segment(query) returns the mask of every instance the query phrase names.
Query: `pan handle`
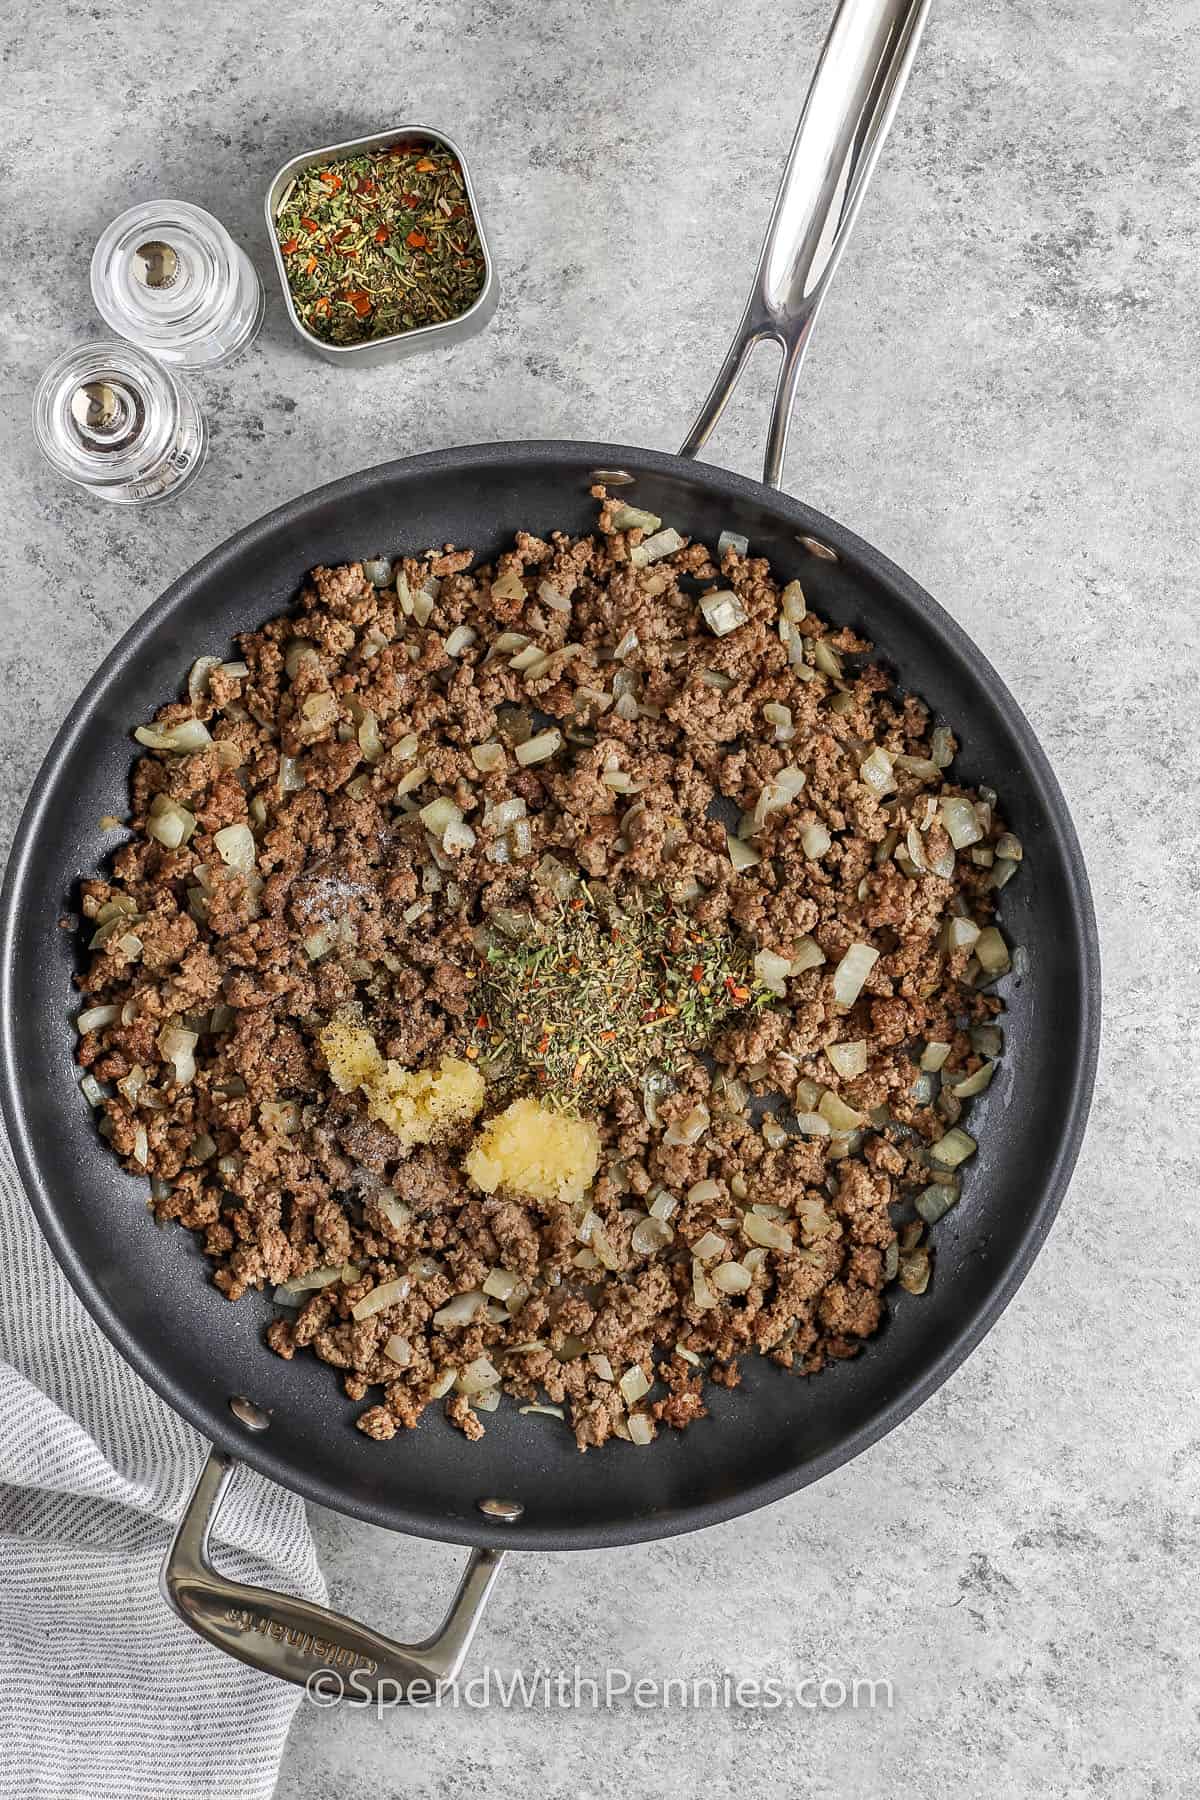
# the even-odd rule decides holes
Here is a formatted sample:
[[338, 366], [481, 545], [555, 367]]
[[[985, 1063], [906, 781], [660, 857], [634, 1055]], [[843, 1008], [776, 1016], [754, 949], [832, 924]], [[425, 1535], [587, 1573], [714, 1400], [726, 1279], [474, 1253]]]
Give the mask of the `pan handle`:
[[279, 1678], [304, 1686], [324, 1671], [323, 1684], [312, 1691], [326, 1704], [346, 1691], [367, 1701], [377, 1696], [389, 1700], [431, 1700], [438, 1684], [453, 1682], [461, 1668], [502, 1561], [504, 1552], [475, 1548], [443, 1621], [431, 1635], [415, 1644], [401, 1645], [333, 1611], [297, 1598], [230, 1579], [214, 1569], [209, 1558], [209, 1539], [225, 1494], [238, 1465], [230, 1455], [214, 1450], [205, 1464], [165, 1560], [160, 1581], [164, 1596], [183, 1622], [227, 1654]]
[[782, 352], [764, 461], [764, 482], [780, 487], [792, 405], [812, 326], [847, 240], [909, 74], [931, 0], [841, 0], [804, 104], [760, 255], [753, 288], [721, 370], [679, 454], [694, 457], [712, 432], [755, 346], [764, 340], [778, 344]]

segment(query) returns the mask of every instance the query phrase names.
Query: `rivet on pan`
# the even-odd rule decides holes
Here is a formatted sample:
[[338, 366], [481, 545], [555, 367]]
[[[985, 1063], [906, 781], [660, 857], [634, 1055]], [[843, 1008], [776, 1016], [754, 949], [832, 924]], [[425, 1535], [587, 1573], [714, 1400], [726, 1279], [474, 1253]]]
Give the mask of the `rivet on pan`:
[[260, 1432], [267, 1430], [271, 1421], [267, 1412], [243, 1396], [232, 1396], [229, 1401], [230, 1408], [236, 1418], [251, 1431]]
[[491, 1498], [485, 1498], [477, 1501], [478, 1510], [486, 1516], [508, 1523], [514, 1523], [521, 1518], [525, 1509], [523, 1503], [513, 1500], [506, 1500]]
[[610, 470], [598, 469], [591, 471], [590, 480], [592, 484], [601, 484], [609, 487], [631, 485], [636, 477], [624, 470]]
[[800, 535], [797, 541], [812, 555], [820, 559], [835, 562], [839, 560], [838, 553], [830, 547], [810, 536]]

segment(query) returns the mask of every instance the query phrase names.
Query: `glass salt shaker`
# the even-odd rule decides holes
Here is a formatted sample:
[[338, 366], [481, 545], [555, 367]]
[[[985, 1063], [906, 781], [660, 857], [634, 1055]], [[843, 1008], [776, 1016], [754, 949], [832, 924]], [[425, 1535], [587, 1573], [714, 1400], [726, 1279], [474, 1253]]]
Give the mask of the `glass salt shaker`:
[[200, 471], [208, 449], [205, 422], [193, 395], [177, 376], [134, 345], [123, 341], [81, 345], [58, 358], [42, 375], [34, 397], [33, 430], [39, 449], [58, 474], [106, 501], [123, 504], [156, 501], [181, 491]]
[[96, 307], [111, 329], [173, 367], [214, 367], [229, 362], [252, 343], [262, 324], [264, 309], [263, 287], [248, 257], [214, 216], [186, 201], [154, 201], [129, 209], [110, 224], [97, 243], [91, 263], [91, 285]]

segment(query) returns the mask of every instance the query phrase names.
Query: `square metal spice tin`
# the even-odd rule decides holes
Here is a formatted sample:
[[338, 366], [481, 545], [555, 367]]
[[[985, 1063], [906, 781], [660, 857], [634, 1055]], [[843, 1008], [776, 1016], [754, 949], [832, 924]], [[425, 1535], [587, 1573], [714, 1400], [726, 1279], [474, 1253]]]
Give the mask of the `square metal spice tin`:
[[[272, 179], [265, 198], [265, 218], [285, 306], [296, 335], [317, 355], [332, 363], [373, 366], [431, 349], [461, 342], [483, 330], [495, 312], [498, 300], [498, 284], [467, 162], [456, 144], [446, 134], [425, 126], [411, 125], [303, 152], [286, 162]], [[448, 150], [456, 159], [462, 172], [467, 201], [473, 216], [484, 263], [484, 282], [477, 297], [466, 311], [452, 319], [355, 344], [335, 345], [318, 338], [301, 322], [294, 305], [276, 231], [276, 215], [295, 177], [315, 166], [324, 166], [341, 158], [386, 149], [396, 143], [426, 144]]]

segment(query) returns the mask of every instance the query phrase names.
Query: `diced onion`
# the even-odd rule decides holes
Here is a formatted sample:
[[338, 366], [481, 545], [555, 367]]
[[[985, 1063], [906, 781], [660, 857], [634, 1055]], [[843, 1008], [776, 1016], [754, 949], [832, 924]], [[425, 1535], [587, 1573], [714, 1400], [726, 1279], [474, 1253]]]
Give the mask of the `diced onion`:
[[962, 797], [948, 796], [939, 800], [939, 809], [944, 829], [956, 849], [965, 848], [979, 841], [983, 835], [973, 804]]
[[805, 857], [810, 860], [818, 860], [830, 849], [832, 842], [831, 836], [825, 825], [818, 823], [812, 823], [803, 828], [801, 835], [801, 844]]
[[786, 997], [786, 980], [791, 972], [791, 959], [768, 950], [762, 950], [755, 955], [753, 963], [755, 972], [761, 982], [773, 993], [779, 997]]
[[77, 1030], [82, 1036], [118, 1021], [122, 1009], [114, 1004], [105, 1004], [87, 1008], [80, 1012], [75, 1021]]
[[484, 1294], [501, 1301], [506, 1301], [520, 1284], [520, 1278], [514, 1273], [499, 1266], [491, 1270], [481, 1286]]
[[973, 1097], [983, 1092], [989, 1086], [995, 1071], [996, 1065], [995, 1061], [986, 1061], [972, 1074], [951, 1086], [950, 1091], [955, 1097], [962, 1099]]
[[749, 843], [727, 832], [727, 847], [731, 863], [735, 871], [741, 872], [757, 865], [762, 861], [762, 854]]
[[652, 1421], [645, 1413], [631, 1413], [628, 1418], [628, 1430], [630, 1442], [643, 1447], [654, 1441], [655, 1429]]
[[928, 1224], [935, 1224], [957, 1203], [959, 1196], [957, 1188], [941, 1184], [934, 1184], [927, 1187], [914, 1201], [914, 1207], [920, 1218]]
[[302, 1296], [338, 1282], [346, 1277], [346, 1264], [317, 1270], [291, 1279], [275, 1288], [272, 1297], [275, 1303], [287, 1306], [298, 1305]]
[[929, 1153], [931, 1160], [946, 1168], [954, 1168], [974, 1154], [977, 1148], [977, 1143], [969, 1134], [957, 1128], [949, 1130], [937, 1143], [932, 1145]]
[[716, 1307], [719, 1303], [707, 1280], [707, 1274], [701, 1261], [694, 1259], [692, 1263], [692, 1296], [694, 1305], [701, 1310], [708, 1310]]
[[802, 1135], [812, 1137], [827, 1137], [831, 1135], [831, 1127], [828, 1121], [819, 1113], [809, 1111], [797, 1112], [794, 1116], [796, 1125]]
[[223, 828], [214, 833], [213, 842], [222, 860], [226, 865], [243, 874], [248, 874], [254, 869], [256, 858], [256, 848], [254, 838], [249, 826], [243, 823], [237, 823]]
[[709, 1279], [712, 1285], [725, 1294], [733, 1295], [745, 1292], [751, 1287], [753, 1278], [750, 1270], [739, 1262], [728, 1262], [720, 1265], [710, 1272]]
[[684, 540], [673, 528], [668, 527], [646, 538], [630, 551], [630, 560], [634, 567], [644, 567], [683, 548]]
[[718, 637], [723, 637], [747, 623], [749, 616], [739, 598], [731, 589], [713, 591], [701, 597], [699, 603], [700, 609], [711, 631]]
[[515, 748], [516, 761], [524, 767], [550, 758], [561, 748], [563, 741], [562, 732], [555, 727], [537, 734]]
[[637, 1254], [646, 1256], [653, 1255], [673, 1241], [675, 1234], [673, 1228], [662, 1218], [648, 1216], [640, 1221], [633, 1229], [630, 1239], [631, 1247]]
[[401, 778], [397, 785], [395, 792], [397, 800], [402, 799], [408, 794], [421, 786], [428, 779], [428, 771], [425, 765], [418, 763]]
[[941, 1069], [950, 1053], [952, 1047], [950, 1043], [931, 1039], [927, 1043], [920, 1059], [920, 1069], [924, 1072], [935, 1072]]
[[[679, 1203], [676, 1197], [667, 1190], [663, 1189], [658, 1192], [648, 1208], [650, 1216], [657, 1220], [666, 1221], [670, 1219], [678, 1209]], [[694, 1196], [689, 1190], [689, 1200]]]
[[160, 1054], [173, 1065], [175, 1082], [182, 1087], [193, 1080], [195, 1072], [194, 1050], [198, 1041], [198, 1034], [175, 1022], [167, 1024], [159, 1033], [156, 1042]]
[[708, 1107], [701, 1103], [692, 1108], [676, 1123], [668, 1127], [663, 1140], [665, 1145], [691, 1146], [699, 1142], [709, 1128], [711, 1121]]
[[1005, 832], [1000, 835], [994, 846], [995, 854], [998, 858], [1019, 862], [1023, 859], [1023, 847], [1020, 840], [1011, 833]]
[[794, 580], [787, 583], [782, 591], [780, 599], [780, 609], [783, 617], [791, 623], [799, 622], [806, 616], [806, 602], [802, 587], [799, 581]]
[[930, 758], [939, 770], [946, 768], [953, 759], [954, 747], [952, 734], [947, 726], [936, 726], [931, 736], [930, 747]]
[[763, 786], [753, 811], [752, 820], [753, 830], [757, 831], [771, 813], [783, 809], [795, 799], [803, 788], [806, 779], [805, 772], [794, 765], [787, 765]]
[[863, 1074], [867, 1067], [867, 1044], [865, 1039], [830, 1044], [825, 1047], [825, 1055], [838, 1074], [847, 1079]]
[[632, 1406], [649, 1392], [652, 1384], [639, 1364], [632, 1364], [621, 1376], [617, 1385], [627, 1405]]
[[449, 821], [442, 836], [442, 845], [447, 854], [469, 851], [476, 844], [476, 834], [473, 828], [461, 819]]
[[453, 629], [445, 641], [444, 647], [447, 655], [453, 658], [459, 657], [469, 648], [476, 643], [478, 634], [473, 628], [461, 623]]
[[790, 975], [795, 976], [825, 963], [826, 958], [817, 941], [808, 934], [797, 940], [790, 967]]
[[781, 743], [791, 741], [795, 735], [792, 711], [788, 706], [771, 700], [763, 706], [764, 717], [774, 728], [774, 740]]
[[480, 1308], [485, 1304], [485, 1295], [479, 1290], [470, 1290], [454, 1296], [447, 1304], [433, 1314], [432, 1322], [438, 1329], [460, 1329], [471, 1322]]
[[794, 1239], [790, 1231], [780, 1223], [753, 1212], [747, 1212], [742, 1217], [741, 1228], [744, 1235], [753, 1243], [762, 1247], [786, 1253], [795, 1248]]
[[186, 719], [169, 726], [142, 726], [135, 729], [134, 736], [138, 742], [150, 748], [185, 754], [202, 750], [213, 741], [207, 727], [202, 721], [195, 719]]
[[948, 921], [946, 927], [946, 940], [948, 949], [952, 951], [970, 949], [976, 945], [981, 934], [980, 928], [969, 918], [955, 916]]
[[97, 1079], [88, 1072], [80, 1078], [80, 1088], [90, 1105], [94, 1107], [100, 1106], [106, 1097], [104, 1089]]
[[976, 956], [982, 969], [990, 976], [1000, 975], [1010, 968], [1010, 958], [1008, 948], [1002, 935], [996, 927], [990, 925], [981, 932], [974, 946]]
[[883, 748], [876, 746], [859, 766], [859, 775], [877, 796], [881, 795], [895, 788], [896, 782], [891, 758]]
[[708, 1231], [692, 1245], [692, 1256], [702, 1261], [712, 1260], [723, 1254], [726, 1248], [726, 1240], [717, 1233]]
[[850, 1007], [856, 1002], [864, 984], [878, 959], [880, 953], [864, 942], [851, 943], [834, 972], [833, 985], [835, 1001], [841, 1006]]
[[401, 1233], [407, 1230], [412, 1218], [411, 1209], [389, 1191], [385, 1191], [375, 1196], [375, 1205], [394, 1230]]
[[569, 598], [563, 595], [547, 580], [540, 580], [537, 591], [540, 600], [553, 611], [569, 614], [571, 610], [571, 602]]
[[746, 557], [749, 549], [749, 539], [744, 535], [724, 529], [718, 537], [717, 546], [718, 559], [722, 558], [727, 550], [732, 550], [740, 557]]
[[687, 1197], [689, 1204], [705, 1203], [719, 1199], [721, 1192], [720, 1184], [711, 1178], [696, 1182], [688, 1191]]
[[653, 533], [659, 530], [662, 521], [658, 516], [646, 510], [630, 505], [622, 505], [615, 510], [611, 516], [611, 522], [615, 530], [622, 531], [639, 529], [646, 533]]
[[508, 569], [491, 583], [491, 596], [504, 600], [525, 600], [526, 594], [523, 579], [515, 569]]
[[482, 1393], [500, 1384], [500, 1374], [487, 1356], [480, 1356], [466, 1365], [457, 1376], [455, 1384], [457, 1390], [468, 1395]]
[[830, 1090], [822, 1094], [817, 1111], [825, 1119], [835, 1134], [848, 1134], [866, 1123], [866, 1115], [856, 1111]]
[[463, 820], [461, 810], [454, 801], [445, 796], [439, 796], [420, 809], [418, 816], [422, 823], [435, 838], [442, 839], [449, 824]]
[[839, 655], [826, 640], [819, 638], [813, 643], [813, 660], [817, 669], [831, 679], [840, 679], [843, 674], [843, 666]]
[[470, 755], [476, 768], [482, 773], [494, 772], [504, 767], [506, 758], [503, 746], [495, 741], [471, 746]]
[[402, 1276], [378, 1285], [354, 1304], [351, 1310], [353, 1319], [360, 1322], [388, 1306], [401, 1301], [407, 1297], [411, 1284], [408, 1276]]
[[387, 1339], [383, 1347], [383, 1355], [399, 1367], [408, 1367], [412, 1361], [412, 1345], [409, 1339], [393, 1332]]

